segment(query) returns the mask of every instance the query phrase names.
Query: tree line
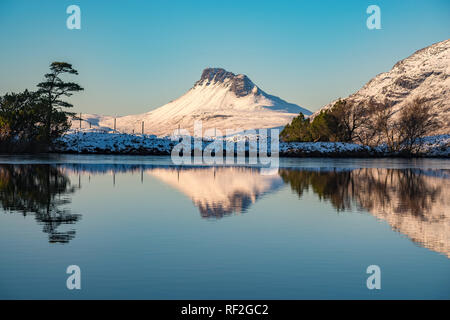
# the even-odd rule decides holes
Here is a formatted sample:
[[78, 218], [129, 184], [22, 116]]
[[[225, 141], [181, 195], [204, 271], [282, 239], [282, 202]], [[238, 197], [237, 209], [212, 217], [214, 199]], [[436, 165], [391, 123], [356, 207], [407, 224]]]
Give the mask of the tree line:
[[75, 114], [64, 110], [67, 108], [73, 107], [73, 105], [63, 100], [66, 97], [70, 97], [74, 93], [84, 90], [81, 86], [73, 82], [67, 82], [62, 79], [63, 74], [69, 74], [76, 75], [79, 73], [69, 63], [63, 62], [52, 62], [50, 65], [50, 72], [44, 75], [44, 80], [37, 85], [37, 91], [30, 91], [26, 90], [19, 93], [8, 93], [0, 97], [0, 152], [12, 153], [23, 152], [45, 152], [50, 150], [55, 140], [70, 128], [69, 116], [73, 116]]
[[397, 115], [389, 102], [380, 103], [373, 100], [365, 102], [355, 102], [349, 99], [345, 100], [340, 99], [329, 109], [323, 110], [311, 120], [301, 113], [281, 131], [280, 137], [282, 141], [291, 142], [348, 142], [357, 143], [369, 146], [377, 146], [384, 142], [389, 151], [394, 153], [415, 154], [419, 152], [422, 146], [423, 140], [427, 133], [435, 129], [437, 125], [431, 106], [426, 100], [417, 98], [400, 109]]

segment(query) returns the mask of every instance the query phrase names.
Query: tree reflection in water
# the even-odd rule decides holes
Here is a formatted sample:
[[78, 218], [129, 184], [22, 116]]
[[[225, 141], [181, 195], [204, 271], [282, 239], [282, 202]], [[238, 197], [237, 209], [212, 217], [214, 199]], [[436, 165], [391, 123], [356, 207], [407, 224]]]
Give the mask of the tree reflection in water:
[[310, 190], [322, 200], [329, 201], [337, 211], [351, 210], [355, 207], [369, 212], [379, 219], [387, 221], [392, 229], [406, 235], [415, 242], [425, 247], [444, 254], [450, 257], [450, 242], [448, 234], [448, 229], [450, 225], [450, 200], [446, 193], [450, 188], [450, 170], [395, 169], [373, 168], [363, 168], [350, 170], [333, 169], [325, 170], [301, 170], [281, 169], [279, 173], [285, 183], [289, 183], [292, 190], [302, 197], [304, 193]]
[[289, 184], [292, 190], [301, 198], [307, 192], [312, 192], [321, 200], [330, 202], [337, 212], [356, 209], [368, 212], [377, 218], [386, 221], [393, 230], [401, 232], [417, 243], [425, 247], [444, 254], [450, 257], [450, 243], [448, 232], [450, 225], [450, 198], [446, 194], [446, 190], [450, 190], [450, 170], [395, 169], [377, 168], [348, 169], [342, 168], [294, 169], [280, 169], [278, 175], [264, 176], [255, 168], [236, 167], [198, 168], [175, 168], [155, 165], [101, 164], [67, 164], [58, 166], [34, 165], [0, 165], [0, 203], [6, 211], [21, 212], [25, 215], [33, 213], [45, 232], [49, 234], [49, 242], [67, 243], [76, 235], [74, 230], [62, 232], [57, 230], [59, 226], [76, 223], [80, 219], [80, 215], [71, 213], [66, 207], [70, 202], [70, 196], [76, 190], [64, 172], [73, 172], [79, 174], [96, 174], [140, 172], [139, 185], [143, 183], [144, 172], [181, 192], [191, 199], [203, 218], [220, 218], [228, 215], [244, 213], [263, 196], [281, 190], [284, 184]]
[[20, 212], [25, 216], [30, 214], [34, 214], [36, 221], [43, 226], [43, 231], [48, 234], [49, 242], [54, 243], [67, 243], [75, 237], [75, 230], [62, 231], [58, 231], [58, 227], [62, 225], [74, 224], [80, 219], [81, 215], [71, 213], [70, 209], [63, 207], [71, 202], [68, 195], [73, 193], [76, 189], [70, 182], [69, 178], [60, 171], [57, 167], [46, 164], [20, 165], [13, 165], [5, 164], [0, 166], [0, 202], [5, 212]]
[[309, 191], [310, 189], [318, 196], [320, 200], [327, 200], [331, 202], [334, 208], [338, 211], [349, 209], [352, 207], [352, 197], [348, 195], [349, 190], [353, 190], [353, 186], [351, 177], [352, 173], [344, 170], [340, 171], [333, 170], [333, 171], [280, 169], [279, 173], [284, 182], [290, 184], [292, 190], [296, 192], [301, 198], [305, 191]]
[[365, 169], [341, 170], [301, 170], [281, 169], [279, 173], [285, 183], [289, 183], [292, 189], [301, 197], [305, 191], [312, 190], [320, 199], [329, 201], [337, 211], [350, 210], [355, 206], [369, 210], [376, 208], [385, 208], [395, 203], [395, 213], [407, 213], [427, 219], [427, 214], [437, 197], [442, 191], [442, 185], [428, 183], [430, 178], [416, 169], [387, 169], [363, 168]]

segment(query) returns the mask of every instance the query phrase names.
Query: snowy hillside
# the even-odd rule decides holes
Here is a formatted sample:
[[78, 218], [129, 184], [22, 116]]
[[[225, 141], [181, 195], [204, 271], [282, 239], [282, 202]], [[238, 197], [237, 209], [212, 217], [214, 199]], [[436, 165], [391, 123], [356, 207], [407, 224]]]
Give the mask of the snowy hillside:
[[[416, 98], [426, 98], [433, 106], [432, 110], [440, 123], [439, 129], [433, 132], [429, 132], [430, 135], [437, 134], [450, 134], [450, 40], [446, 40], [422, 49], [416, 52], [407, 58], [396, 63], [389, 72], [381, 73], [364, 85], [360, 90], [346, 98], [355, 102], [368, 101], [371, 97], [376, 101], [381, 102], [387, 101], [393, 104], [394, 111], [398, 111], [409, 102]], [[321, 110], [330, 108], [334, 105], [335, 101], [323, 107]], [[319, 110], [312, 117], [318, 114]]]
[[[203, 130], [215, 128], [225, 134], [225, 130], [234, 130], [238, 131], [252, 129], [280, 127], [285, 125], [300, 112], [310, 116], [311, 112], [298, 106], [266, 93], [259, 88], [246, 76], [241, 74], [237, 75], [220, 68], [208, 68], [203, 71], [200, 79], [189, 91], [179, 98], [155, 110], [142, 114], [125, 116], [116, 118], [116, 129], [121, 132], [141, 132], [142, 122], [144, 120], [144, 133], [162, 136], [172, 135], [177, 128], [187, 129], [192, 136], [194, 121], [201, 120], [203, 125]], [[101, 127], [114, 128], [114, 118], [95, 115], [83, 115], [83, 119], [88, 118], [93, 128]], [[80, 123], [74, 120], [73, 127], [78, 128]], [[85, 128], [90, 125], [85, 121], [81, 126]]]

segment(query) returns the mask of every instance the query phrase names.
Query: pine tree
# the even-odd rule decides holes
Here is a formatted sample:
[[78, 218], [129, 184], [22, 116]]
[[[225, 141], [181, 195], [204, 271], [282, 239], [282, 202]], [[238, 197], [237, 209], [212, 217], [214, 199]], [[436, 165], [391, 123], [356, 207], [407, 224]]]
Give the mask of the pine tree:
[[67, 102], [62, 100], [63, 97], [69, 97], [74, 93], [84, 90], [81, 86], [73, 82], [65, 82], [60, 78], [64, 74], [71, 74], [78, 75], [78, 71], [74, 69], [71, 64], [64, 62], [52, 62], [50, 65], [50, 73], [45, 74], [45, 80], [37, 85], [39, 89], [38, 92], [40, 95], [45, 108], [45, 119], [42, 120], [45, 124], [45, 135], [47, 143], [50, 145], [52, 141], [52, 126], [54, 126], [55, 122], [61, 122], [61, 117], [60, 112], [63, 112], [67, 115], [72, 114], [63, 110], [63, 108], [69, 108], [74, 106]]

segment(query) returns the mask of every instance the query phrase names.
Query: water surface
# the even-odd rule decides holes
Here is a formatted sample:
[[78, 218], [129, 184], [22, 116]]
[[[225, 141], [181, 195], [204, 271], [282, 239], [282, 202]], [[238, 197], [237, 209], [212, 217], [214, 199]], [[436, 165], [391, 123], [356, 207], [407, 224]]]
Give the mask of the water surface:
[[[272, 175], [262, 175], [257, 166], [197, 167], [171, 166], [170, 157], [89, 156], [45, 156], [0, 157], [0, 298], [53, 298], [222, 299], [385, 298], [450, 298], [450, 164], [449, 160], [361, 159], [282, 159], [280, 169]], [[66, 287], [66, 267], [74, 264], [80, 266], [82, 273], [82, 289], [70, 291]], [[382, 273], [382, 290], [368, 290], [366, 268], [374, 264], [380, 266]]]

